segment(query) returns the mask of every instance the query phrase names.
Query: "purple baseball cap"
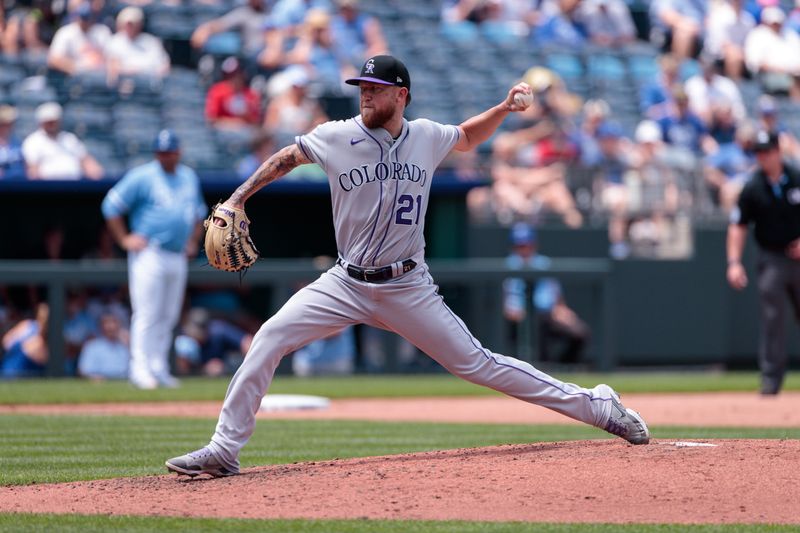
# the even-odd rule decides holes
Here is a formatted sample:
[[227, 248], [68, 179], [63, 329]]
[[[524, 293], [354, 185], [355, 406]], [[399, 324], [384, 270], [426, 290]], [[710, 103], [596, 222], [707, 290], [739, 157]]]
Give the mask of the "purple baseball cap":
[[407, 103], [411, 101], [410, 92], [410, 75], [405, 65], [398, 59], [392, 56], [386, 55], [378, 55], [372, 57], [367, 60], [361, 70], [360, 76], [348, 79], [345, 82], [350, 85], [358, 85], [362, 81], [407, 88], [409, 92]]

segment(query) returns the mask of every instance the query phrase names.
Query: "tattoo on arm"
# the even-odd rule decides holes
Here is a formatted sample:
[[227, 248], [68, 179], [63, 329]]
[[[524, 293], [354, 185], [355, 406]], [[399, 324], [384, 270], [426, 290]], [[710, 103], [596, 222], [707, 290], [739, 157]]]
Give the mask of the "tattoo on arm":
[[250, 196], [263, 187], [289, 172], [301, 164], [312, 163], [299, 149], [296, 145], [289, 145], [270, 157], [241, 185], [236, 190], [230, 197], [230, 201], [236, 205], [242, 205]]

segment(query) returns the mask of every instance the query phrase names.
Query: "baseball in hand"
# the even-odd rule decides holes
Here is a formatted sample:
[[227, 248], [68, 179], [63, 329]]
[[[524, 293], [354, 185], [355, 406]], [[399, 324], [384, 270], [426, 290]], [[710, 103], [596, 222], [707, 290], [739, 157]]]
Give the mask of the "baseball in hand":
[[532, 105], [533, 101], [533, 95], [529, 93], [520, 93], [522, 92], [514, 94], [514, 104], [520, 108], [525, 109]]

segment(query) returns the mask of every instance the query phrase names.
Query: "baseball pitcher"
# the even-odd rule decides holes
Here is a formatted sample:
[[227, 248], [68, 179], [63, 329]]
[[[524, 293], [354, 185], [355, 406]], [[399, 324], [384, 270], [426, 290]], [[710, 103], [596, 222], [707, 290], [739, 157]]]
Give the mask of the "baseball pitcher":
[[269, 158], [213, 215], [207, 239], [219, 229], [228, 236], [216, 247], [222, 268], [232, 248], [241, 264], [242, 244], [249, 243], [244, 204], [255, 192], [301, 164], [316, 163], [324, 169], [329, 179], [338, 254], [337, 264], [289, 299], [259, 330], [244, 361], [230, 383], [214, 435], [207, 447], [166, 461], [167, 468], [179, 474], [225, 476], [239, 473], [239, 453], [254, 431], [256, 414], [281, 358], [312, 341], [332, 334], [352, 324], [363, 323], [398, 333], [457, 376], [598, 427], [636, 444], [649, 443], [649, 432], [642, 416], [621, 404], [618, 395], [606, 384], [587, 389], [557, 380], [525, 362], [491, 351], [483, 346], [443, 301], [425, 263], [423, 229], [435, 169], [451, 150], [470, 151], [488, 139], [510, 112], [522, 111], [530, 104], [531, 88], [522, 82], [510, 89], [504, 101], [455, 127], [421, 119], [409, 122], [402, 116], [411, 99], [409, 72], [400, 60], [383, 54], [365, 61], [359, 76], [346, 81], [360, 88], [360, 115], [348, 120], [324, 123]]

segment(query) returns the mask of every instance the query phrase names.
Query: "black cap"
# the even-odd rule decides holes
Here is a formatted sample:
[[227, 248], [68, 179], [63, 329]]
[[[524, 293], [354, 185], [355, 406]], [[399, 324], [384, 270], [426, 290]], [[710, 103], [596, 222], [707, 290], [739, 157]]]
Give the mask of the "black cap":
[[761, 152], [770, 150], [779, 147], [779, 138], [777, 133], [764, 130], [760, 130], [754, 135], [753, 150], [756, 152]]
[[359, 82], [363, 81], [408, 88], [409, 92], [407, 102], [410, 102], [410, 75], [405, 65], [398, 59], [392, 56], [386, 55], [377, 55], [367, 60], [361, 70], [360, 76], [358, 77], [347, 79], [345, 83], [358, 86]]

